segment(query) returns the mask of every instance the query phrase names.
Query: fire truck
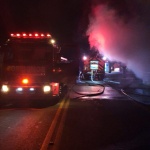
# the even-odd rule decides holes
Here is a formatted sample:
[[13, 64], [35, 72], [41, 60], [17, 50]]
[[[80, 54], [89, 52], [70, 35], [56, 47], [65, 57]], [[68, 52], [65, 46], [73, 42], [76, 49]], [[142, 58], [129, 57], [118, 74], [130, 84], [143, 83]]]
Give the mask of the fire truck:
[[82, 60], [79, 73], [79, 78], [82, 80], [90, 80], [94, 81], [94, 80], [98, 81], [102, 81], [104, 79], [105, 75], [105, 61], [101, 58], [103, 57], [99, 55], [89, 56], [84, 55], [82, 58]]
[[1, 95], [2, 97], [29, 98], [48, 98], [48, 99], [61, 96], [62, 90], [64, 85], [61, 81], [62, 76], [61, 75], [62, 69], [58, 66], [61, 62], [60, 52], [60, 48], [52, 37], [49, 33], [13, 33], [6, 42], [1, 48], [0, 54], [1, 66]]

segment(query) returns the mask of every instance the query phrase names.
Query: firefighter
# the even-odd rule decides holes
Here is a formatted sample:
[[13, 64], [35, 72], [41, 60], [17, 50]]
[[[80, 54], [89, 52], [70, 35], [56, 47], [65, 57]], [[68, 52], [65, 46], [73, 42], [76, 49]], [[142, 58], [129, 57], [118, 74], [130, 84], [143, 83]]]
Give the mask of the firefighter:
[[83, 69], [84, 71], [84, 65], [83, 61], [80, 61], [79, 66], [79, 77], [78, 75], [79, 80], [83, 80], [84, 78]]

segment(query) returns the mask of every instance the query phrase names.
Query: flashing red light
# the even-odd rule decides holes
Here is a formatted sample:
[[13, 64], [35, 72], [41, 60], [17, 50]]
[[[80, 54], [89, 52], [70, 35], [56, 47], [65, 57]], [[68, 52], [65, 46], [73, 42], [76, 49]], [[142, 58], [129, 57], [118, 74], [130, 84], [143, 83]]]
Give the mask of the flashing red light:
[[47, 37], [51, 37], [51, 35], [49, 34], [47, 34]]
[[26, 78], [22, 79], [22, 81], [23, 84], [28, 84], [29, 82], [30, 81]]
[[40, 36], [36, 33], [35, 36], [36, 37]]
[[32, 33], [25, 34], [27, 33], [14, 33], [16, 34], [12, 33], [11, 32], [10, 36], [15, 38], [16, 36], [16, 38], [20, 37], [25, 38], [49, 38], [52, 36], [50, 34], [36, 33], [32, 34]]
[[62, 72], [62, 71], [59, 67], [58, 72]]
[[25, 33], [23, 35], [24, 37], [27, 36]]
[[20, 34], [16, 34], [17, 37], [20, 37]]

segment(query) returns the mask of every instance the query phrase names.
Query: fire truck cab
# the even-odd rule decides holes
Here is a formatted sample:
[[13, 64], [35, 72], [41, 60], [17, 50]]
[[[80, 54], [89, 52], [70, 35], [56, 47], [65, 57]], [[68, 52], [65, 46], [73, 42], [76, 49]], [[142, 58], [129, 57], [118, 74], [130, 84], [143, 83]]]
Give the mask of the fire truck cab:
[[11, 34], [9, 39], [7, 41], [1, 48], [0, 54], [1, 58], [1, 96], [6, 97], [10, 97], [35, 98], [43, 98], [47, 97], [48, 99], [60, 96], [62, 87], [61, 78], [61, 74], [62, 70], [59, 66], [60, 60], [60, 48], [56, 44], [55, 40], [51, 36], [50, 34], [38, 33], [17, 33], [15, 34]]

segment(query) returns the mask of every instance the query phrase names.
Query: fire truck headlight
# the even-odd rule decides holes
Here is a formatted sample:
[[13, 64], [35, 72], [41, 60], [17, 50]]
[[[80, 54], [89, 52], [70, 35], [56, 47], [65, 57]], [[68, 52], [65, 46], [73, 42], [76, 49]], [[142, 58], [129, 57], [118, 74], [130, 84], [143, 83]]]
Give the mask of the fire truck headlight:
[[2, 85], [1, 91], [5, 93], [7, 93], [9, 91], [9, 87], [6, 85]]
[[47, 93], [51, 91], [51, 87], [49, 85], [45, 85], [43, 88], [44, 93]]
[[23, 88], [20, 87], [15, 90], [19, 92], [23, 91]]

